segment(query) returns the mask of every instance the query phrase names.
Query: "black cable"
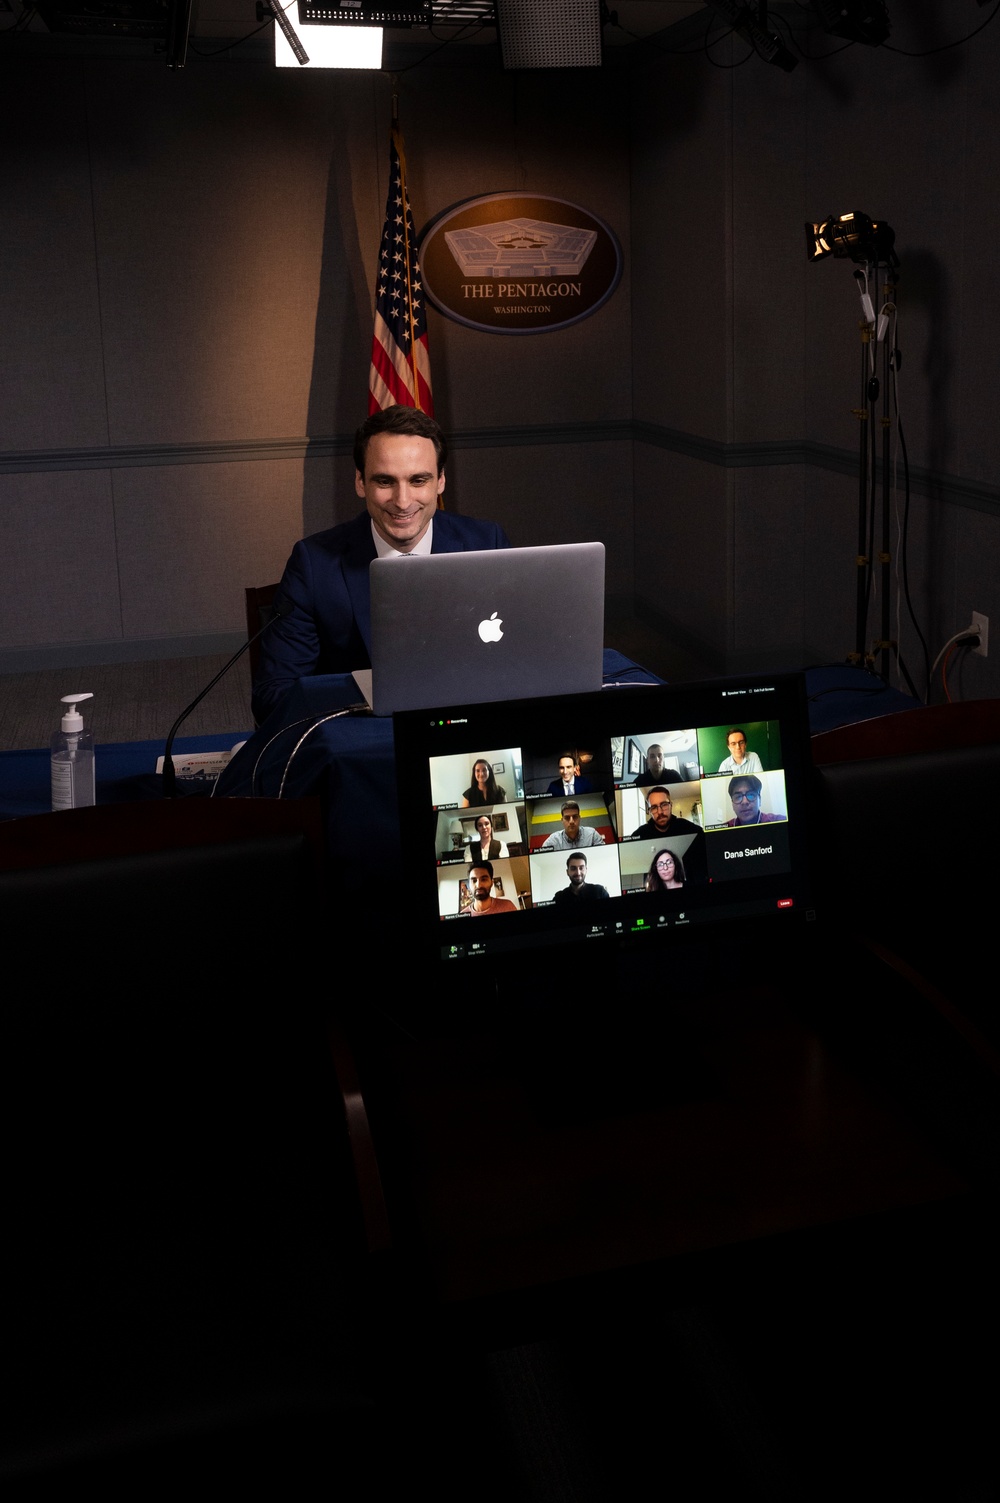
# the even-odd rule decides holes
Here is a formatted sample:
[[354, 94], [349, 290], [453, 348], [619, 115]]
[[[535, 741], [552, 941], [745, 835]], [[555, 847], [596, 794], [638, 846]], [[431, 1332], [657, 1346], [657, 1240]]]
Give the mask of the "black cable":
[[[872, 601], [875, 573], [874, 567], [875, 521], [877, 500], [875, 399], [871, 394], [870, 385], [873, 366], [870, 359], [867, 363], [869, 372], [866, 402], [867, 420], [865, 441], [870, 450], [868, 463], [869, 479], [867, 499], [868, 531], [865, 553], [868, 561], [865, 566], [865, 610], [863, 640], [867, 645], [868, 623]], [[874, 339], [874, 328], [870, 336]]]
[[955, 47], [962, 45], [978, 34], [993, 21], [1000, 9], [1000, 0], [998, 0], [993, 10], [987, 18], [976, 28], [965, 36], [954, 41], [935, 47], [918, 51], [913, 51], [893, 46], [885, 41], [880, 45], [885, 49], [905, 56], [916, 57], [924, 57], [937, 54]]
[[648, 42], [658, 50], [666, 55], [700, 57], [703, 50], [703, 46], [700, 42], [696, 48], [669, 48], [657, 39], [659, 32], [648, 33], [644, 35], [639, 35], [626, 28], [616, 20], [613, 24], [626, 35], [632, 38], [635, 42], [642, 43]]
[[802, 58], [808, 60], [821, 60], [837, 54], [856, 44], [854, 40], [848, 40], [840, 46], [834, 48], [823, 54], [810, 54], [801, 47], [796, 38], [795, 31], [786, 18], [776, 13], [772, 13], [770, 19], [775, 25], [780, 24], [784, 26], [792, 45]]
[[[273, 24], [273, 16], [268, 16], [266, 20], [250, 32], [221, 47], [208, 51], [196, 47], [189, 37], [188, 46], [190, 51], [203, 58], [211, 58], [222, 54], [242, 44], [258, 34], [267, 27]], [[286, 10], [290, 7], [286, 6], [282, 8]]]
[[451, 45], [456, 41], [462, 39], [471, 27], [475, 27], [477, 33], [484, 29], [496, 29], [477, 20], [468, 22], [450, 38], [416, 61], [403, 68], [398, 68], [382, 71], [390, 71], [395, 75], [401, 75], [417, 67], [421, 66], [428, 60], [446, 47]]
[[899, 643], [893, 643], [893, 649], [897, 662], [899, 668], [905, 680], [913, 698], [923, 703], [922, 697], [915, 686], [899, 647]]
[[[433, 23], [428, 23], [425, 29], [433, 40], [442, 42], [443, 45], [455, 39], [450, 37], [441, 38], [439, 34], [435, 32]], [[482, 29], [496, 30], [498, 24], [496, 20], [490, 21], [481, 19], [479, 23]], [[466, 26], [474, 23], [471, 21], [462, 24]]]
[[257, 754], [250, 778], [250, 798], [264, 795], [257, 795], [257, 771], [266, 753], [274, 743], [289, 731], [311, 722], [313, 730], [327, 720], [343, 716], [370, 715], [370, 710], [366, 702], [344, 707], [333, 713], [319, 716], [312, 714], [302, 717], [280, 728], [265, 744]]
[[622, 25], [619, 21], [615, 20], [613, 24], [621, 31], [635, 41], [641, 43], [650, 42], [659, 51], [667, 55], [700, 57], [704, 46], [700, 43], [696, 48], [671, 48], [656, 40], [659, 33], [648, 33], [644, 35], [637, 34]]
[[901, 547], [901, 574], [905, 600], [910, 618], [919, 639], [923, 653], [925, 666], [924, 675], [926, 687], [924, 700], [926, 704], [930, 691], [930, 679], [931, 663], [928, 646], [916, 616], [910, 594], [908, 572], [908, 527], [911, 496], [908, 457], [904, 433], [896, 400], [896, 421], [903, 461], [904, 475], [904, 508]]
[[310, 714], [280, 728], [265, 744], [257, 755], [250, 777], [250, 798], [256, 797], [256, 782], [257, 770], [264, 755], [273, 743], [289, 730], [293, 729], [317, 719], [316, 715]]
[[[946, 703], [955, 703], [949, 688], [949, 672], [953, 656], [959, 651], [965, 655], [959, 659], [956, 655], [954, 661], [960, 664], [958, 678], [960, 686], [961, 678], [961, 669], [968, 659], [968, 655], [976, 641], [970, 639], [953, 642], [945, 655], [941, 669], [941, 681]], [[961, 701], [961, 687], [957, 697]]]
[[[868, 440], [870, 449], [869, 462], [869, 496], [868, 500], [869, 526], [867, 549], [867, 579], [865, 625], [865, 637], [867, 641], [868, 621], [874, 593], [876, 576], [875, 563], [875, 535], [878, 492], [877, 466], [876, 399], [869, 391], [868, 400]], [[875, 340], [875, 328], [871, 332], [871, 341]], [[874, 366], [870, 363], [869, 370], [873, 370]]]
[[713, 15], [708, 24], [703, 45], [703, 49], [706, 60], [713, 66], [725, 70], [731, 70], [741, 66], [757, 54], [756, 50], [751, 41], [750, 49], [746, 55], [735, 63], [718, 63], [711, 57], [709, 48], [733, 35], [734, 28], [730, 28], [714, 41], [709, 43], [711, 31], [716, 19]]

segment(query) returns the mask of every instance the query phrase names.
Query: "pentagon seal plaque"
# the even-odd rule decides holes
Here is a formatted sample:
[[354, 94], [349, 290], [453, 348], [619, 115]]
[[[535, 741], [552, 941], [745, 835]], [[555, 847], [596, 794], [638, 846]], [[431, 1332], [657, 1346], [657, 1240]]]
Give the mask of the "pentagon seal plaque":
[[462, 324], [491, 333], [530, 334], [565, 328], [595, 313], [613, 295], [622, 275], [622, 251], [616, 235], [604, 221], [576, 204], [544, 195], [495, 193], [465, 201], [442, 212], [426, 226], [419, 237], [419, 255], [424, 294], [441, 313]]

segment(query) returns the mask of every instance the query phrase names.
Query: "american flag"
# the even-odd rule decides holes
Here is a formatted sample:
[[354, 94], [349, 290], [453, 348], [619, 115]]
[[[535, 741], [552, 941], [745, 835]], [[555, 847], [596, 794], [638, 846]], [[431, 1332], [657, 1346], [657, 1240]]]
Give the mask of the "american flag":
[[377, 274], [373, 341], [369, 383], [369, 415], [392, 405], [413, 406], [433, 417], [433, 405], [425, 305], [416, 250], [416, 235], [406, 187], [405, 153], [401, 133], [395, 121], [391, 130], [389, 186]]

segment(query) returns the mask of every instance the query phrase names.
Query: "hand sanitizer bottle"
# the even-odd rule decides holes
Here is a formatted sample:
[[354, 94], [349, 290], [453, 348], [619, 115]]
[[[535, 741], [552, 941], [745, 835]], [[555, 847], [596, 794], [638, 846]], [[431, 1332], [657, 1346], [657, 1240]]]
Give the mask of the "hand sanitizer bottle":
[[53, 811], [95, 805], [95, 769], [93, 735], [83, 729], [83, 719], [77, 707], [79, 703], [94, 697], [91, 693], [64, 695], [61, 702], [68, 707], [62, 717], [60, 730], [54, 733], [51, 742], [51, 794]]

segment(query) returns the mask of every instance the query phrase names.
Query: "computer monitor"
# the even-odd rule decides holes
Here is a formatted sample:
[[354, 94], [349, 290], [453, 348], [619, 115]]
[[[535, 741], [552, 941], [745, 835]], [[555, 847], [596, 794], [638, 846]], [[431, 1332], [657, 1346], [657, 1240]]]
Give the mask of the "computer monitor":
[[784, 934], [813, 915], [807, 856], [809, 742], [802, 676], [728, 678], [675, 686], [631, 686], [591, 694], [441, 708], [397, 715], [394, 721], [410, 944], [423, 960], [468, 972], [491, 962], [529, 965], [534, 955], [572, 945], [592, 947], [593, 955], [626, 949], [681, 953], [694, 938], [722, 947]]

